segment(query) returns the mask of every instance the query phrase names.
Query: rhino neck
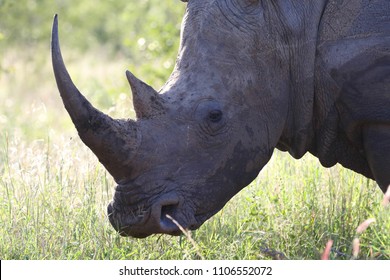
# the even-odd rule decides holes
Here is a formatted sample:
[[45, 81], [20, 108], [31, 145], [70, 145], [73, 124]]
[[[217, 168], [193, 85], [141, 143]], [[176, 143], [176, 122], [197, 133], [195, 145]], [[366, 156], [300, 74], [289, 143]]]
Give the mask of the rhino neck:
[[296, 1], [277, 1], [270, 10], [275, 14], [269, 16], [278, 21], [272, 24], [273, 32], [276, 36], [276, 48], [279, 48], [282, 55], [283, 73], [284, 78], [287, 82], [288, 100], [288, 111], [284, 129], [276, 147], [281, 150], [287, 151], [295, 158], [301, 158], [309, 149], [313, 140], [314, 133], [313, 128], [314, 92], [315, 85], [314, 80], [316, 50], [318, 30], [322, 14], [328, 1], [324, 0], [322, 1], [307, 1], [297, 4]]

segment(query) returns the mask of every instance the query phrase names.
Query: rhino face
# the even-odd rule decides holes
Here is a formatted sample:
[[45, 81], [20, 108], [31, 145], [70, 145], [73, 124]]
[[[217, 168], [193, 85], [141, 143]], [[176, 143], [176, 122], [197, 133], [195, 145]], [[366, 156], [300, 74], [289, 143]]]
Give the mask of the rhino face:
[[[260, 67], [268, 63], [264, 56], [259, 58], [259, 35], [254, 30], [258, 30], [260, 11], [258, 1], [190, 1], [182, 27], [182, 41], [176, 66], [166, 85], [158, 93], [127, 71], [127, 75], [133, 94], [133, 99], [137, 120], [114, 120], [95, 109], [79, 92], [73, 84], [64, 66], [59, 49], [56, 17], [53, 29], [52, 50], [54, 70], [58, 86], [65, 105], [83, 141], [97, 156], [100, 161], [112, 175], [117, 183], [113, 200], [108, 207], [108, 217], [114, 228], [123, 236], [145, 237], [155, 233], [180, 234], [179, 226], [194, 230], [222, 208], [228, 200], [254, 179], [270, 157], [283, 128], [282, 115], [284, 107], [278, 95], [273, 95], [274, 87], [265, 80], [270, 73]], [[249, 15], [244, 22], [235, 16], [235, 12], [245, 12]]]

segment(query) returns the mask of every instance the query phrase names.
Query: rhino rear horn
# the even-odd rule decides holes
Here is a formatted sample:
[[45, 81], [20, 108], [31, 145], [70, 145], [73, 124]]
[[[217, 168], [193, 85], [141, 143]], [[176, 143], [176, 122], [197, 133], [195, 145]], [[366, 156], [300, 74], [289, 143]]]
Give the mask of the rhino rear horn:
[[130, 163], [129, 161], [137, 148], [140, 141], [140, 136], [138, 131], [136, 122], [131, 120], [115, 120], [95, 108], [80, 92], [74, 84], [66, 68], [62, 56], [58, 36], [58, 18], [56, 14], [53, 22], [51, 48], [53, 69], [58, 88], [65, 107], [69, 114], [76, 128], [81, 139], [93, 152], [117, 182], [128, 179], [130, 175]]
[[126, 74], [128, 80], [133, 94], [133, 103], [137, 118], [142, 118], [146, 119], [163, 114], [164, 113], [163, 100], [155, 90], [150, 86], [140, 80], [136, 77], [129, 71], [127, 71]]

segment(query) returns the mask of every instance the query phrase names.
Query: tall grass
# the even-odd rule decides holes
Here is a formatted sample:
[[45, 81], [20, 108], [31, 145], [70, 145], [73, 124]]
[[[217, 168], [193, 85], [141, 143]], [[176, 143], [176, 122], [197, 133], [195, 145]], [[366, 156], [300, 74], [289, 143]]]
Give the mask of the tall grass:
[[[390, 210], [382, 205], [382, 195], [374, 182], [339, 167], [325, 169], [320, 166], [315, 158], [309, 155], [298, 161], [292, 159], [286, 154], [276, 152], [271, 161], [254, 182], [230, 201], [224, 209], [191, 235], [191, 240], [185, 237], [155, 236], [140, 240], [120, 237], [110, 226], [106, 216], [106, 206], [113, 194], [114, 183], [94, 157], [78, 139], [74, 132], [67, 132], [61, 135], [60, 127], [43, 139], [28, 140], [2, 132], [0, 150], [0, 221], [0, 259], [225, 259], [260, 259], [277, 258], [300, 259], [319, 259], [328, 239], [334, 240], [330, 259], [352, 259], [352, 241], [358, 236], [360, 241], [360, 251], [357, 259], [390, 259]], [[357, 226], [368, 218], [375, 218], [376, 222], [360, 235], [356, 231]]]

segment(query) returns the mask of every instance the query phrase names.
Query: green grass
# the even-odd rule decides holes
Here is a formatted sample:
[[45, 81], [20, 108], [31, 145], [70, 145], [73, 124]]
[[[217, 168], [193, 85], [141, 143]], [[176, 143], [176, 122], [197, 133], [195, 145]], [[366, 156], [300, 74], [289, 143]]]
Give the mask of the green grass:
[[[104, 11], [92, 11], [96, 16], [84, 26], [83, 15], [100, 6], [94, 5], [73, 10], [71, 5], [63, 11], [57, 7], [42, 6], [35, 0], [30, 8], [38, 9], [43, 13], [28, 13], [37, 41], [29, 45], [29, 28], [20, 33], [26, 36], [20, 44], [9, 34], [16, 34], [11, 27], [19, 29], [27, 25], [15, 21], [24, 10], [8, 1], [0, 7], [8, 16], [0, 25], [0, 259], [259, 259], [284, 258], [293, 259], [319, 259], [329, 238], [334, 241], [330, 259], [352, 259], [352, 241], [358, 236], [361, 244], [359, 259], [390, 259], [390, 208], [381, 206], [382, 194], [374, 182], [338, 166], [328, 169], [321, 167], [316, 159], [308, 154], [302, 160], [293, 160], [288, 154], [276, 152], [270, 162], [255, 181], [236, 196], [217, 214], [191, 235], [191, 240], [185, 236], [177, 237], [159, 235], [140, 240], [120, 237], [109, 224], [106, 214], [106, 207], [112, 197], [115, 184], [93, 155], [80, 141], [60, 100], [50, 65], [48, 41], [53, 12], [60, 12], [60, 34], [65, 60], [76, 83], [94, 104], [116, 117], [134, 116], [129, 91], [124, 72], [128, 67], [158, 89], [168, 77], [174, 57], [170, 52], [177, 49], [179, 15], [183, 7], [177, 9], [166, 31], [160, 30], [168, 12], [179, 5], [176, 0], [167, 1], [168, 5], [154, 5], [148, 0], [138, 6], [130, 2], [122, 17], [109, 17], [103, 22], [101, 18], [111, 6], [104, 4]], [[104, 43], [104, 34], [113, 34], [119, 41], [112, 43], [84, 45], [100, 34], [99, 40]], [[148, 34], [126, 33], [115, 25], [116, 20], [125, 26], [135, 26]], [[377, 220], [362, 234], [355, 233], [357, 226], [369, 217]], [[157, 22], [143, 25], [143, 18], [137, 7], [149, 10], [147, 18]], [[101, 23], [103, 31], [97, 35], [89, 32]], [[157, 50], [138, 43], [139, 38], [144, 38], [147, 46], [162, 45]], [[120, 49], [132, 46], [130, 53], [115, 51], [117, 44]], [[70, 46], [78, 46], [86, 35], [89, 39], [77, 50]], [[127, 0], [115, 7], [120, 10]], [[44, 27], [34, 26], [35, 22], [42, 23]], [[130, 35], [132, 41], [122, 41]], [[75, 33], [68, 32], [71, 24]], [[165, 8], [164, 13], [159, 10], [160, 6]]]

